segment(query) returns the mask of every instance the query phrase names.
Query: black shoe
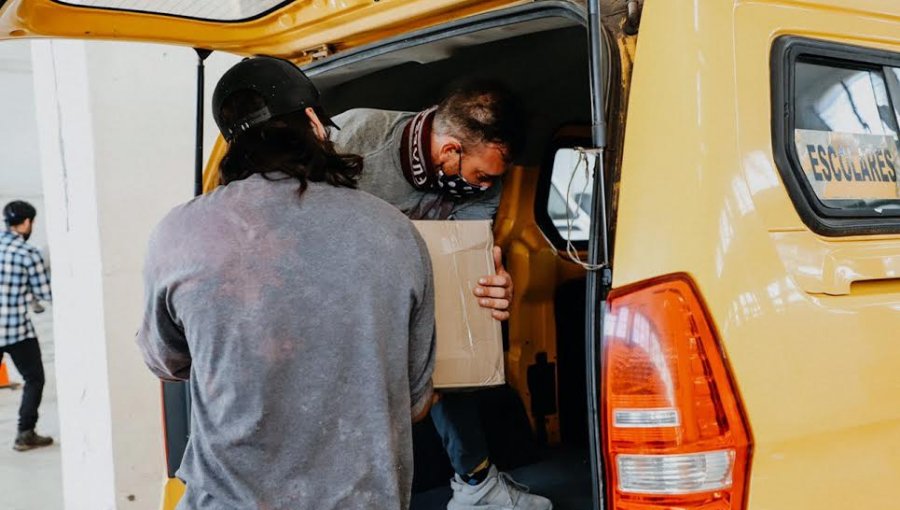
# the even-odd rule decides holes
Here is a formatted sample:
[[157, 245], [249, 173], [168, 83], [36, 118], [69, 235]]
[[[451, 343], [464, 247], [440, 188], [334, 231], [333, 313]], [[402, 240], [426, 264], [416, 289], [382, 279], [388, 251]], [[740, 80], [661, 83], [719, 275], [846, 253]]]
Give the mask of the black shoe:
[[36, 434], [32, 428], [31, 430], [23, 431], [19, 432], [16, 438], [13, 449], [17, 451], [25, 451], [51, 445], [54, 440], [50, 437], [46, 437]]

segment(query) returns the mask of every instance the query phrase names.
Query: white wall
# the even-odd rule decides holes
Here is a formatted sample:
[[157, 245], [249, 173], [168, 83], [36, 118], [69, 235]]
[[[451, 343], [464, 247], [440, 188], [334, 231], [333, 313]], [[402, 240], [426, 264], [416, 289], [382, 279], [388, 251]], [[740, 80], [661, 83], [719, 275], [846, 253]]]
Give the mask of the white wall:
[[23, 41], [4, 41], [0, 46], [0, 112], [0, 154], [0, 208], [12, 200], [25, 200], [35, 206], [38, 211], [34, 231], [30, 242], [46, 252], [47, 246], [43, 197], [41, 186], [40, 162], [37, 139], [37, 125], [34, 108], [34, 93], [32, 82], [30, 43]]
[[[42, 168], [54, 272], [56, 357], [63, 464], [64, 497], [67, 510], [157, 509], [164, 475], [159, 382], [145, 369], [133, 339], [142, 313], [142, 284], [140, 276], [147, 236], [152, 227], [171, 207], [190, 198], [193, 188], [195, 81], [196, 53], [186, 48], [104, 42], [42, 41], [33, 43], [34, 83]], [[220, 74], [236, 59], [218, 55], [209, 62], [207, 99]], [[207, 155], [216, 132], [210, 117], [206, 128]]]

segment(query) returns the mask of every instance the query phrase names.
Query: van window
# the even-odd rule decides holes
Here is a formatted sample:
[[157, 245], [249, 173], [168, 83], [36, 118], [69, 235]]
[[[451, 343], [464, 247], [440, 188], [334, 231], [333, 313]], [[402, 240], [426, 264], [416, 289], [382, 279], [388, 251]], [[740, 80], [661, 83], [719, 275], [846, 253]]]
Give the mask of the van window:
[[536, 222], [546, 238], [559, 250], [568, 250], [570, 242], [573, 249], [586, 250], [591, 230], [591, 209], [593, 197], [595, 156], [591, 154], [584, 155], [577, 147], [591, 147], [590, 126], [572, 124], [560, 128], [544, 155], [535, 196], [534, 210]]
[[900, 233], [900, 126], [900, 53], [783, 35], [772, 48], [772, 125], [774, 157], [783, 181], [800, 216], [810, 229], [822, 235], [835, 236]]
[[816, 198], [826, 207], [858, 212], [862, 214], [881, 214], [890, 209], [900, 210], [900, 195], [897, 180], [897, 172], [900, 162], [898, 155], [898, 113], [889, 96], [887, 82], [888, 72], [892, 77], [897, 68], [853, 68], [824, 63], [799, 61], [795, 65], [794, 113], [794, 144], [803, 176], [815, 193]]
[[547, 202], [547, 213], [552, 221], [555, 230], [563, 240], [575, 242], [587, 241], [590, 234], [590, 207], [593, 190], [593, 176], [594, 158], [586, 156], [573, 148], [561, 148], [555, 153]]

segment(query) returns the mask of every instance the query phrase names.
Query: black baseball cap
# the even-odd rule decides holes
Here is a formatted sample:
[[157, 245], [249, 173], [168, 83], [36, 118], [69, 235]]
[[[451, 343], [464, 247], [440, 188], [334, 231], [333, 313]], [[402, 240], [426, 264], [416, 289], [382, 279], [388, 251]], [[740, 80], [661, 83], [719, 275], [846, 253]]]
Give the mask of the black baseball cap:
[[[310, 79], [295, 65], [287, 60], [264, 56], [259, 56], [245, 59], [235, 65], [224, 74], [216, 86], [212, 100], [213, 116], [224, 138], [230, 142], [239, 134], [274, 117], [302, 110], [308, 107], [314, 108], [322, 123], [337, 128], [333, 121], [320, 106], [320, 93]], [[234, 93], [248, 90], [258, 93], [265, 103], [263, 107], [232, 120], [223, 119], [222, 106], [225, 100]]]

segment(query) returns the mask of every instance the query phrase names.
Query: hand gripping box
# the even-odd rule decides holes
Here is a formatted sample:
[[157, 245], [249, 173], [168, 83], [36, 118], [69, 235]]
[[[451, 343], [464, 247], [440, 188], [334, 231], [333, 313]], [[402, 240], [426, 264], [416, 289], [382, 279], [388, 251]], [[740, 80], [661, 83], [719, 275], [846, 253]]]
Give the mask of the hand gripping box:
[[495, 274], [492, 254], [493, 242], [491, 221], [414, 221], [415, 225], [427, 244], [433, 266], [436, 303], [436, 361], [433, 379], [435, 388], [470, 388], [502, 385], [505, 381], [501, 326], [492, 316], [489, 309], [482, 308], [473, 292], [481, 277]]

